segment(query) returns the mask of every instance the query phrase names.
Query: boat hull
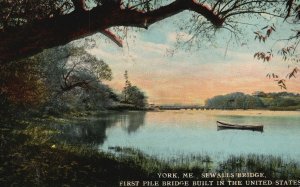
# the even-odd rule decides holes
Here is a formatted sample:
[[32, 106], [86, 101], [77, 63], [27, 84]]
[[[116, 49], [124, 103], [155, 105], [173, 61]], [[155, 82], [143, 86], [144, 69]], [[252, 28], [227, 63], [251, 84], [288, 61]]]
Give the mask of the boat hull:
[[217, 120], [217, 124], [218, 130], [233, 129], [240, 130], [247, 130], [258, 131], [263, 132], [263, 126], [261, 125], [254, 126], [250, 125], [238, 125], [226, 123], [218, 121]]

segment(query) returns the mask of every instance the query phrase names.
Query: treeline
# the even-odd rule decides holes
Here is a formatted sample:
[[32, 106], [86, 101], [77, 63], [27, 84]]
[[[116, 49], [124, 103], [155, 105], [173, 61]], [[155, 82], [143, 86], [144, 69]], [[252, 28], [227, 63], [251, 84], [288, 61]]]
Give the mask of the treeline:
[[57, 115], [65, 113], [69, 113], [81, 111], [101, 110], [118, 108], [121, 104], [125, 110], [126, 108], [133, 109], [145, 107], [147, 104], [147, 98], [144, 93], [136, 86], [132, 85], [129, 81], [127, 76], [124, 90], [120, 93], [116, 92], [103, 82], [112, 80], [113, 76], [109, 65], [102, 60], [95, 57], [87, 52], [83, 47], [71, 45], [50, 49], [32, 57], [16, 62], [9, 63], [0, 67], [0, 71], [1, 75], [0, 80], [0, 115], [17, 115], [27, 113], [33, 113]]
[[272, 93], [265, 93], [261, 91], [257, 91], [252, 94], [246, 94], [239, 92], [231, 93], [229, 94], [216, 96], [205, 101], [205, 105], [207, 108], [220, 109], [258, 109], [281, 110], [300, 110], [300, 94], [284, 92]]

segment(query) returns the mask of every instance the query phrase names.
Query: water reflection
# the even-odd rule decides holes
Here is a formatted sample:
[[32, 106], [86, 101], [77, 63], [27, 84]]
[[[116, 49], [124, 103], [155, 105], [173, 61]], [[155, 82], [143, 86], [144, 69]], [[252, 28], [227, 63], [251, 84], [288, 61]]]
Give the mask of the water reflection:
[[103, 144], [107, 138], [106, 131], [110, 128], [119, 125], [129, 134], [136, 131], [144, 124], [146, 112], [126, 112], [126, 113], [108, 114], [103, 114], [99, 117], [87, 120], [73, 121], [68, 124], [60, 125], [54, 124], [53, 127], [61, 132], [61, 133], [56, 136], [56, 138], [62, 141], [66, 141], [67, 143], [76, 144], [86, 144], [98, 146]]
[[[230, 155], [251, 154], [276, 155], [282, 156], [283, 155], [293, 158], [299, 158], [300, 154], [299, 148], [300, 135], [299, 137], [300, 128], [299, 124], [300, 120], [300, 112], [281, 112], [259, 111], [166, 111], [162, 112], [147, 112], [143, 128], [130, 134], [129, 126], [135, 127], [128, 121], [127, 126], [117, 126], [109, 130], [108, 136], [101, 149], [107, 150], [111, 147], [117, 147], [115, 146], [136, 148], [148, 154], [158, 156], [161, 158], [168, 158], [179, 157], [186, 155], [208, 154], [217, 159]], [[235, 124], [256, 125], [264, 125], [264, 133], [242, 130], [231, 130], [217, 131], [216, 121], [223, 121]]]
[[137, 131], [145, 122], [145, 118], [146, 112], [129, 112], [131, 113], [127, 113], [127, 115], [124, 115], [122, 121], [121, 120], [121, 125], [129, 134]]
[[[278, 155], [285, 155], [295, 159], [300, 157], [299, 143], [300, 139], [299, 133], [300, 131], [300, 112], [280, 112], [258, 111], [166, 111], [164, 112], [133, 112], [102, 114], [98, 117], [80, 121], [76, 120], [65, 125], [56, 125], [56, 128], [62, 132], [58, 137], [62, 141], [67, 141], [67, 143], [88, 145], [105, 150], [115, 146], [136, 148], [150, 155], [157, 155], [162, 158], [176, 157], [182, 155], [199, 154], [206, 153], [212, 156], [219, 157], [228, 155], [251, 154]], [[217, 131], [216, 121], [223, 121], [237, 124], [264, 125], [264, 133], [243, 130], [239, 131], [235, 130]]]

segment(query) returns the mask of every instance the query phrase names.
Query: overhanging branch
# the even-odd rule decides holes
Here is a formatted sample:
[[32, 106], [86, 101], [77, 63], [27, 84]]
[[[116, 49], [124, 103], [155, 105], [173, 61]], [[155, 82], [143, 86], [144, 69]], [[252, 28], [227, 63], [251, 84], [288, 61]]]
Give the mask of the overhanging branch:
[[[12, 30], [0, 33], [0, 64], [5, 63], [34, 55], [45, 49], [61, 45], [64, 45], [71, 41], [85, 37], [96, 33], [100, 31], [122, 48], [122, 41], [107, 29], [114, 26], [129, 26], [145, 28], [152, 24], [186, 10], [190, 10], [202, 15], [214, 25], [219, 28], [224, 23], [224, 19], [216, 14], [208, 7], [193, 0], [177, 0], [172, 3], [149, 12], [143, 12], [133, 9], [128, 8], [122, 9], [121, 6], [116, 6], [106, 7], [109, 5], [98, 6], [90, 10], [85, 10], [85, 0], [73, 0], [75, 11], [66, 15], [58, 16], [48, 19], [40, 20], [33, 23], [21, 26]], [[119, 5], [123, 2], [117, 0], [117, 1]]]
[[113, 33], [108, 29], [106, 29], [100, 32], [107, 37], [115, 43], [120, 47], [123, 47], [123, 44], [122, 39]]

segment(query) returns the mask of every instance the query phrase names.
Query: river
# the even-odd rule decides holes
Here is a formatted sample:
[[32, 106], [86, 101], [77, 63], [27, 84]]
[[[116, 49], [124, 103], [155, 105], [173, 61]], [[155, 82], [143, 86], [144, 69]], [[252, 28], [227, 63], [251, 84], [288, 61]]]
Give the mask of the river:
[[[249, 110], [227, 111], [210, 110], [206, 111], [186, 110], [178, 110], [176, 111], [146, 112], [140, 112], [134, 111], [130, 112], [110, 113], [105, 113], [98, 117], [94, 117], [83, 122], [80, 121], [75, 123], [63, 126], [56, 126], [64, 132], [59, 137], [74, 144], [86, 144], [91, 145], [100, 150], [110, 151], [110, 148], [118, 146], [136, 148], [147, 154], [156, 156], [165, 159], [194, 154], [205, 154], [217, 159], [221, 159], [231, 155], [252, 154], [280, 156], [284, 158], [299, 161], [300, 155], [300, 111], [269, 111]], [[264, 131], [262, 132], [243, 130], [217, 130], [216, 122], [217, 120], [231, 123], [253, 125], [264, 124]]]

